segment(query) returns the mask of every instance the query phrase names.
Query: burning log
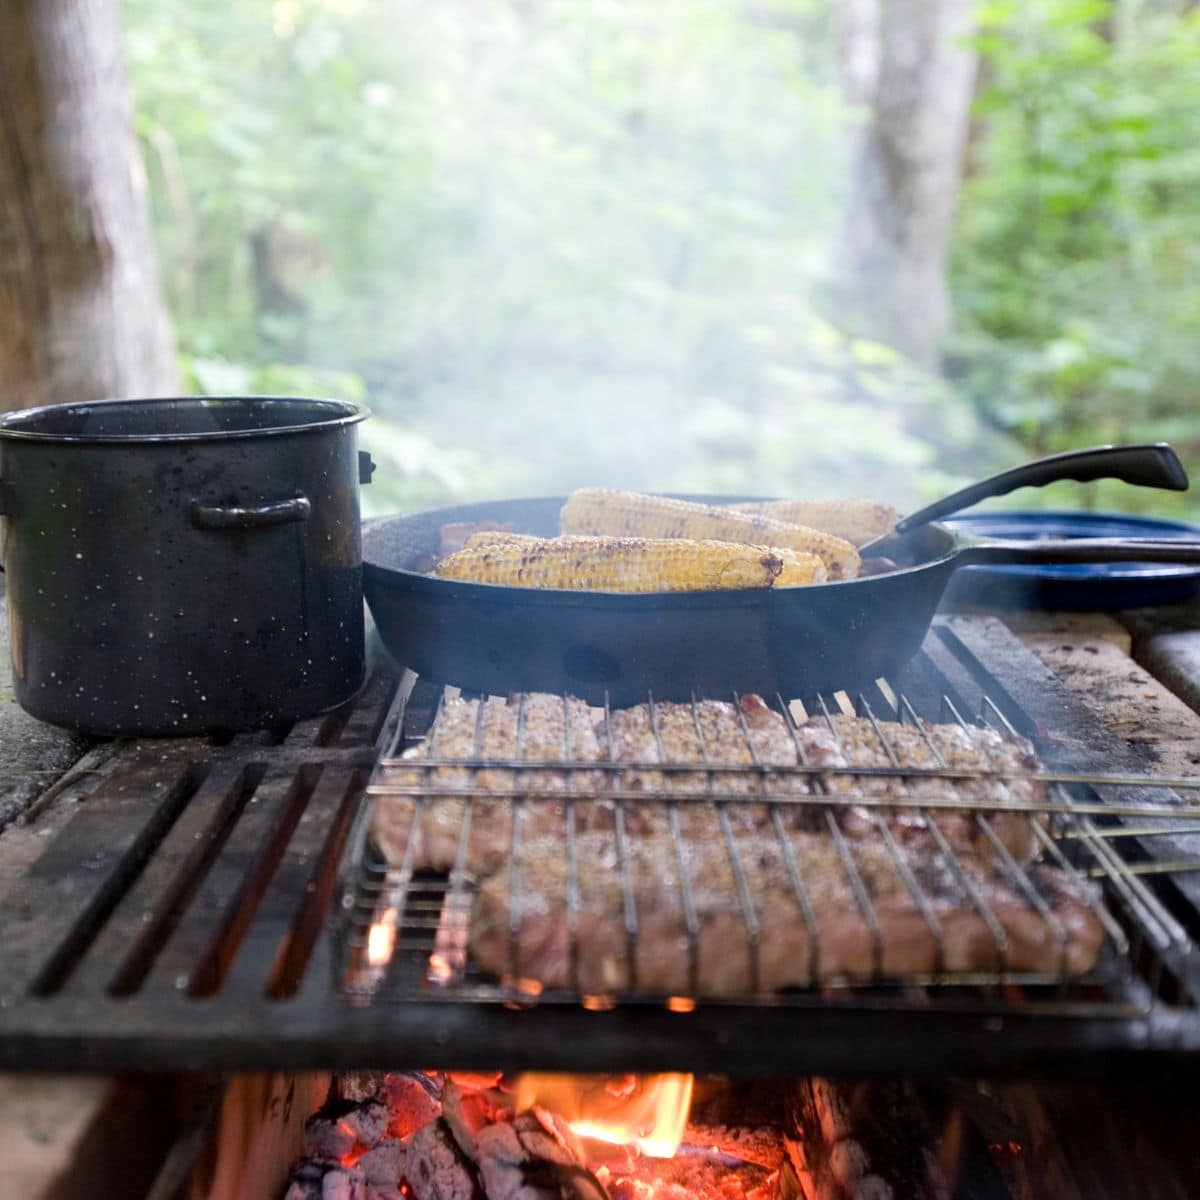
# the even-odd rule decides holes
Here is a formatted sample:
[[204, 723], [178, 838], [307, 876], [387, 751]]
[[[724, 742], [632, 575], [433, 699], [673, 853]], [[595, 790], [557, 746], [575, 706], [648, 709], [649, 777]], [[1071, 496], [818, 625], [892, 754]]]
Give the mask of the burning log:
[[608, 1200], [608, 1193], [600, 1182], [562, 1141], [548, 1133], [539, 1121], [530, 1114], [523, 1114], [510, 1123], [501, 1122], [482, 1128], [477, 1137], [479, 1171], [489, 1200]]
[[444, 1086], [442, 1094], [442, 1115], [462, 1152], [473, 1160], [477, 1160], [476, 1135], [497, 1119], [495, 1106], [490, 1108], [481, 1092], [468, 1092], [451, 1080]]
[[924, 1112], [909, 1086], [896, 1083], [853, 1084], [814, 1078], [797, 1086], [792, 1102], [795, 1136], [788, 1139], [788, 1152], [805, 1200], [949, 1200], [950, 1190], [934, 1152], [935, 1137]]

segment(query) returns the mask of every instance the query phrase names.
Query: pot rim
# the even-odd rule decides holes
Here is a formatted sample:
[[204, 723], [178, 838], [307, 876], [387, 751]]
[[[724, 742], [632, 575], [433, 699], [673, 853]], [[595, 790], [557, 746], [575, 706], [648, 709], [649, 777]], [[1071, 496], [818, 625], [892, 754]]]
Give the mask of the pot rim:
[[[363, 421], [372, 414], [365, 406], [349, 401], [328, 398], [264, 395], [228, 396], [157, 397], [87, 401], [72, 404], [47, 405], [0, 414], [0, 440], [27, 442], [116, 445], [243, 440], [325, 431]], [[60, 418], [68, 411], [90, 412], [107, 408], [149, 409], [159, 406], [213, 407], [258, 404], [306, 405], [330, 415], [296, 424], [237, 429], [103, 433], [91, 432], [55, 432], [36, 428], [36, 422], [43, 418]], [[35, 422], [34, 428], [13, 427], [19, 422]]]

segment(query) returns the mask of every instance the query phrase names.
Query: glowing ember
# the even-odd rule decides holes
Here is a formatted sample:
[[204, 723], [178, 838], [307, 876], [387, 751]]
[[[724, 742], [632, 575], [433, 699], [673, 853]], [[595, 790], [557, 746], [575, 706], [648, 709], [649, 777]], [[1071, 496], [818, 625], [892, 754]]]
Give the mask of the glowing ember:
[[389, 963], [393, 954], [396, 937], [397, 914], [395, 910], [389, 908], [383, 915], [380, 921], [373, 923], [370, 927], [367, 938], [367, 960], [371, 967], [382, 967]]
[[694, 1079], [693, 1075], [665, 1074], [642, 1076], [574, 1076], [528, 1072], [517, 1079], [514, 1098], [519, 1111], [538, 1105], [559, 1114], [577, 1136], [614, 1144], [632, 1144], [649, 1157], [672, 1158], [680, 1144], [690, 1108]]
[[454, 968], [444, 955], [434, 953], [430, 955], [428, 972], [427, 976], [431, 983], [446, 984], [451, 982], [456, 974]]

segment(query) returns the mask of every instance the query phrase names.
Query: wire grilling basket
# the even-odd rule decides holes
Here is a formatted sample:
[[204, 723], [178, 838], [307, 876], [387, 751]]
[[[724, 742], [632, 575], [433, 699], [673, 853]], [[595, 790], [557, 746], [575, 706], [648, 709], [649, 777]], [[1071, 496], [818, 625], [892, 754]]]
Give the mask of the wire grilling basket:
[[[664, 714], [687, 723], [689, 705], [645, 703], [649, 755], [637, 762], [613, 754], [614, 709], [589, 710], [601, 750], [584, 758], [572, 738], [576, 702], [561, 696], [562, 753], [541, 741], [529, 755], [525, 695], [506, 706], [516, 732], [501, 755], [485, 756], [498, 700], [473, 707], [473, 746], [438, 747], [442, 718], [459, 693], [444, 688], [432, 707], [402, 706], [389, 751], [378, 764], [352, 839], [340, 910], [338, 984], [351, 1003], [423, 1000], [508, 1004], [659, 1005], [686, 1012], [699, 1003], [1132, 1017], [1159, 1005], [1192, 1006], [1191, 937], [1153, 886], [1153, 875], [1186, 872], [1200, 865], [1178, 851], [1179, 839], [1200, 834], [1200, 805], [1188, 804], [1200, 780], [1053, 771], [1011, 752], [1020, 735], [990, 698], [970, 721], [946, 695], [931, 715], [880, 679], [876, 704], [840, 693], [798, 701], [772, 700], [770, 722], [789, 736], [795, 752], [769, 755], [747, 720], [745, 697], [731, 696], [723, 710], [735, 744], [710, 747], [704, 724], [712, 702], [692, 700], [690, 755], [664, 739]], [[843, 753], [847, 716], [870, 743], [869, 767]], [[373, 812], [388, 805], [387, 856], [372, 833]], [[398, 756], [431, 729], [420, 756]], [[973, 748], [964, 758], [946, 750], [960, 742]]]

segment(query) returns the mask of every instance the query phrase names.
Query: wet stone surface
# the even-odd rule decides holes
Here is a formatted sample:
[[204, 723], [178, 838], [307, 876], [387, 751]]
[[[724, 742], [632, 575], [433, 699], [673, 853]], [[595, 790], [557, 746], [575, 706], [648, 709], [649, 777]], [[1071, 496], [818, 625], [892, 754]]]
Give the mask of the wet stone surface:
[[8, 614], [0, 575], [0, 830], [21, 815], [33, 801], [81, 756], [89, 743], [77, 734], [44, 723], [26, 714], [19, 706], [14, 698], [9, 639]]

